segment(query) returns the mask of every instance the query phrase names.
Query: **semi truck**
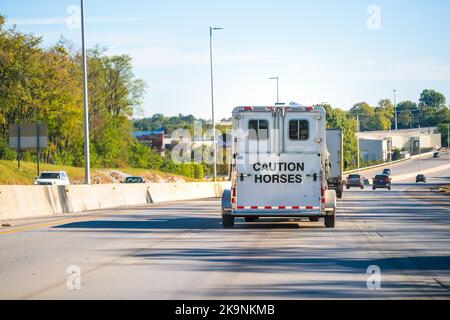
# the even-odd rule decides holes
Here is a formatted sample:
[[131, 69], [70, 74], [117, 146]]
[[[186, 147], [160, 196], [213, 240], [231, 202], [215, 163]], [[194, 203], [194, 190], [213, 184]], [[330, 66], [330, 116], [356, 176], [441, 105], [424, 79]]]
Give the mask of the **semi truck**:
[[326, 129], [326, 138], [327, 148], [329, 155], [329, 162], [330, 170], [329, 168], [328, 187], [330, 189], [335, 190], [338, 199], [342, 198], [343, 194], [344, 187], [343, 174], [343, 136], [342, 129]]
[[295, 104], [287, 106], [237, 107], [233, 110], [232, 117], [233, 129], [231, 175], [231, 189], [223, 191], [222, 200], [222, 224], [224, 228], [233, 228], [236, 218], [244, 218], [248, 222], [255, 222], [262, 218], [308, 218], [312, 221], [318, 221], [323, 217], [326, 228], [334, 228], [336, 219], [336, 191], [328, 188], [330, 169], [329, 155], [326, 142], [326, 112], [321, 106], [307, 107]]

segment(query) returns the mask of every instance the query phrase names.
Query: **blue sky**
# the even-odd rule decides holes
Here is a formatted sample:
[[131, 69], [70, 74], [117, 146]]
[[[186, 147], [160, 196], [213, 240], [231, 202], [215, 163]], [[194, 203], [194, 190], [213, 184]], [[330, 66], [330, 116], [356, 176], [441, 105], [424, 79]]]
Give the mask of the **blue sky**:
[[[215, 99], [218, 118], [229, 117], [234, 106], [274, 104], [276, 97], [276, 83], [267, 78], [279, 75], [281, 100], [288, 103], [292, 101], [307, 105], [326, 101], [337, 107], [348, 109], [357, 102], [366, 101], [373, 105], [383, 98], [393, 98], [393, 89], [398, 89], [398, 100], [418, 100], [421, 89], [430, 88], [443, 92], [450, 101], [450, 1], [446, 0], [340, 0], [316, 0], [312, 1], [294, 0], [229, 0], [225, 1], [175, 0], [160, 1], [134, 0], [123, 1], [85, 0], [87, 44], [91, 47], [97, 43], [107, 47], [110, 54], [130, 54], [133, 58], [136, 76], [145, 80], [148, 86], [144, 105], [145, 115], [160, 113], [170, 115], [191, 113], [204, 118], [210, 118], [209, 47], [209, 25], [224, 27], [214, 35], [215, 81]], [[16, 24], [19, 30], [43, 36], [45, 46], [51, 46], [62, 36], [80, 45], [80, 30], [68, 27], [67, 20], [70, 16], [70, 5], [78, 5], [78, 0], [0, 0], [0, 13], [7, 16], [11, 24]], [[375, 5], [380, 11], [379, 17], [370, 7]]]

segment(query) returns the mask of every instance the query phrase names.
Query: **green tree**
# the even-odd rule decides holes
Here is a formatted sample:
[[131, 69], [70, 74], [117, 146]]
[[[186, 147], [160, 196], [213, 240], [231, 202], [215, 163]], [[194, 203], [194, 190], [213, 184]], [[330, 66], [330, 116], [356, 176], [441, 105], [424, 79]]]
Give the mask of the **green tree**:
[[343, 142], [344, 148], [343, 152], [344, 164], [344, 170], [352, 167], [356, 161], [355, 155], [357, 154], [357, 139], [356, 135], [357, 123], [355, 118], [348, 112], [342, 110], [338, 108], [333, 109], [330, 105], [321, 105], [325, 108], [327, 116], [327, 128], [330, 129], [339, 128], [343, 130]]
[[411, 127], [412, 123], [413, 116], [410, 110], [402, 110], [399, 112], [398, 119], [398, 125], [400, 129], [404, 129], [409, 128]]
[[381, 130], [388, 130], [391, 126], [391, 121], [386, 117], [382, 111], [377, 111], [373, 116], [369, 118], [368, 125], [369, 130], [374, 131]]
[[450, 123], [446, 122], [448, 123], [441, 123], [438, 127], [437, 129], [439, 133], [440, 133], [442, 138], [441, 142], [443, 147], [447, 147], [449, 145], [448, 142], [449, 142], [448, 129], [450, 125]]
[[428, 107], [439, 110], [440, 109], [446, 108], [446, 100], [445, 96], [441, 93], [434, 90], [425, 89], [421, 94], [419, 102], [420, 102], [420, 106], [421, 108]]
[[362, 131], [367, 131], [371, 130], [371, 126], [370, 125], [371, 119], [375, 114], [375, 109], [372, 107], [366, 102], [361, 102], [356, 104], [350, 109], [349, 114], [352, 117], [359, 117], [359, 130]]
[[378, 106], [379, 107], [375, 108], [375, 112], [379, 112], [382, 116], [383, 117], [390, 121], [395, 118], [393, 117], [395, 116], [394, 105], [390, 99], [383, 99], [379, 101]]

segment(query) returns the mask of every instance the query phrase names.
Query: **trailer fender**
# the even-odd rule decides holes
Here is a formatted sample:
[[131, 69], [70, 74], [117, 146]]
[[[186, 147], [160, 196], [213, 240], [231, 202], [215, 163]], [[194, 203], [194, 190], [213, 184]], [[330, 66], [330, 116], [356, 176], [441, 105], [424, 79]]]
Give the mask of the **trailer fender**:
[[325, 200], [324, 209], [327, 214], [334, 214], [336, 210], [337, 204], [336, 195], [336, 191], [334, 190], [326, 190], [325, 193]]
[[222, 210], [222, 214], [230, 213], [232, 209], [231, 200], [231, 190], [227, 189], [223, 190], [221, 205]]

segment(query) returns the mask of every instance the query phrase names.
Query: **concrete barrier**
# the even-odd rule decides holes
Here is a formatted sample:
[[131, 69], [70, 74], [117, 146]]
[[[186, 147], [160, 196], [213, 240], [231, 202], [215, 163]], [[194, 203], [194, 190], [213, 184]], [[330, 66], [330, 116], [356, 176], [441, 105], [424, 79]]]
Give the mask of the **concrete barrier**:
[[391, 178], [393, 182], [399, 182], [397, 181], [403, 182], [407, 180], [412, 180], [412, 182], [416, 182], [415, 181], [417, 174], [423, 174], [426, 176], [434, 173], [437, 172], [448, 170], [448, 173], [450, 173], [450, 164], [446, 164], [440, 166], [423, 170], [419, 172], [412, 172], [405, 174], [399, 175], [395, 175]]
[[343, 172], [344, 175], [346, 175], [372, 169], [384, 167], [395, 164], [405, 162], [411, 160], [418, 159], [419, 157], [423, 157], [423, 158], [431, 156], [434, 154], [434, 151], [426, 153], [424, 153], [419, 155], [415, 155], [408, 158], [384, 163], [372, 166], [366, 167], [361, 167], [359, 170], [357, 169]]
[[65, 193], [63, 189], [57, 187], [45, 186], [0, 186], [0, 220], [8, 220], [21, 219], [33, 217], [42, 217], [49, 216], [63, 212], [65, 208], [64, 205], [66, 201], [65, 197]]
[[212, 198], [217, 196], [214, 183], [153, 183], [155, 184], [150, 184], [149, 188], [152, 202], [156, 203], [172, 201], [186, 200], [206, 198]]
[[73, 213], [127, 206], [174, 201], [221, 197], [223, 190], [230, 187], [230, 182], [206, 182], [204, 183], [163, 183], [141, 184], [112, 184], [98, 185], [42, 186], [0, 186], [0, 220], [12, 220], [30, 218], [47, 217], [67, 213]]

